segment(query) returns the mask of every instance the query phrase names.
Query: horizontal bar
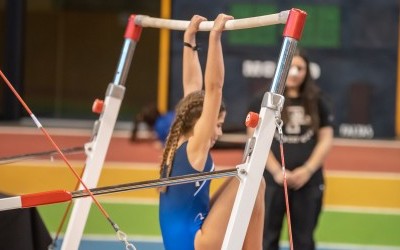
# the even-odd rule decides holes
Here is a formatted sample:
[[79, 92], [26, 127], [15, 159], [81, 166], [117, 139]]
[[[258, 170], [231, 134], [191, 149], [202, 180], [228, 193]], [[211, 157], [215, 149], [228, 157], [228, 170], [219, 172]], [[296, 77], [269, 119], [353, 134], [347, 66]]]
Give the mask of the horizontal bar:
[[[54, 156], [59, 154], [57, 150], [52, 150], [48, 151], [34, 153], [30, 153], [17, 155], [4, 157], [0, 158], [0, 165], [2, 165], [12, 163], [19, 161], [35, 158], [45, 156]], [[69, 154], [83, 152], [85, 150], [83, 146], [79, 146], [81, 147], [75, 147], [63, 149], [60, 151], [65, 154]]]
[[[93, 195], [101, 195], [119, 192], [149, 188], [182, 184], [205, 180], [234, 176], [237, 176], [237, 169], [230, 169], [226, 170], [223, 170], [211, 172], [207, 172], [187, 175], [143, 181], [96, 188], [89, 189]], [[28, 194], [0, 199], [0, 211], [13, 209], [34, 207], [38, 206], [64, 202], [69, 201], [75, 198], [81, 198], [90, 196], [86, 190], [80, 190], [71, 192], [63, 190], [53, 190], [55, 191], [50, 191]]]
[[[289, 10], [286, 10], [279, 13], [247, 18], [230, 20], [226, 22], [225, 26], [225, 30], [234, 30], [252, 28], [280, 24], [285, 24], [287, 20], [289, 14]], [[190, 22], [191, 21], [178, 20], [166, 19], [150, 17], [145, 15], [136, 15], [135, 19], [135, 23], [143, 27], [162, 28], [173, 30], [186, 30]], [[200, 23], [199, 30], [202, 31], [210, 31], [214, 25], [214, 21], [205, 21]]]
[[[182, 184], [211, 179], [233, 176], [237, 176], [237, 169], [227, 169], [229, 170], [224, 170], [194, 174], [172, 177], [166, 178], [156, 179], [138, 182], [123, 184], [112, 186], [102, 187], [90, 189], [93, 195], [101, 195], [119, 192], [149, 188]], [[80, 198], [90, 196], [86, 190], [80, 190], [72, 192], [72, 198]]]

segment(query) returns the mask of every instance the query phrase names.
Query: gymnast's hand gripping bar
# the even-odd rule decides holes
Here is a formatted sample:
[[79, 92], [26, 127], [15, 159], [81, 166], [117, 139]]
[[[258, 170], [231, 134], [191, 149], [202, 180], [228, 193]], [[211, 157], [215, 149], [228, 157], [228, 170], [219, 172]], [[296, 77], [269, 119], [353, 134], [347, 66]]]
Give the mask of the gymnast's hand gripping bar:
[[[114, 79], [113, 84], [118, 85], [125, 85], [125, 83], [133, 54], [137, 43], [140, 37], [141, 33], [143, 27], [160, 28], [164, 28], [172, 30], [186, 30], [190, 22], [191, 21], [174, 20], [150, 17], [145, 15], [131, 15], [129, 19], [127, 28], [125, 34], [125, 40], [119, 64]], [[286, 10], [279, 13], [254, 17], [226, 21], [225, 30], [234, 30], [252, 28], [280, 24], [286, 24], [290, 11]], [[214, 21], [205, 21], [200, 24], [199, 31], [210, 31], [214, 25]]]
[[[254, 17], [240, 19], [230, 20], [226, 22], [225, 26], [225, 30], [234, 30], [252, 28], [286, 23], [289, 14], [289, 10], [287, 10], [279, 13]], [[175, 20], [163, 19], [159, 18], [155, 18], [143, 15], [136, 15], [135, 23], [143, 27], [164, 28], [174, 30], [186, 30], [186, 29], [191, 21]], [[214, 21], [205, 21], [200, 23], [199, 31], [210, 31], [214, 25]]]

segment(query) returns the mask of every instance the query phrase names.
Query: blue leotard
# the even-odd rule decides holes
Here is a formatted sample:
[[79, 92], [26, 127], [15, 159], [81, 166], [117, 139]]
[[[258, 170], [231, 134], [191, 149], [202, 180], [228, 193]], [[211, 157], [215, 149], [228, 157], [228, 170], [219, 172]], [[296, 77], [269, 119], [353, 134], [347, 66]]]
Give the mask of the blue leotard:
[[[210, 184], [210, 180], [198, 182], [169, 186], [166, 192], [160, 194], [159, 218], [165, 250], [189, 250], [194, 249], [194, 240], [196, 232], [201, 228], [203, 222], [209, 211], [210, 203], [209, 192]], [[176, 150], [170, 177], [198, 173], [200, 172], [193, 168], [189, 162], [187, 155], [187, 141]], [[205, 164], [204, 172], [208, 172], [213, 171], [214, 166], [210, 153]]]

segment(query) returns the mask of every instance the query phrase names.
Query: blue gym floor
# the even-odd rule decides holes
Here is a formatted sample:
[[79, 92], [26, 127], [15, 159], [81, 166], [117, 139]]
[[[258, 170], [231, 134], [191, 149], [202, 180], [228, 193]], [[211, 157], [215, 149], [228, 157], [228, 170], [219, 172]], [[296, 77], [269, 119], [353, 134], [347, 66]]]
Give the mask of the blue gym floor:
[[[126, 249], [124, 243], [115, 241], [107, 240], [102, 241], [100, 240], [87, 240], [83, 239], [80, 245], [79, 250], [122, 250]], [[317, 247], [317, 250], [400, 250], [400, 247], [371, 246], [353, 245], [332, 245], [322, 245]], [[135, 241], [134, 239], [133, 243], [137, 250], [164, 250], [162, 243], [158, 241]], [[280, 250], [289, 250], [289, 246], [283, 246]], [[61, 245], [61, 240], [60, 243], [56, 245], [59, 247], [54, 250], [60, 249]]]

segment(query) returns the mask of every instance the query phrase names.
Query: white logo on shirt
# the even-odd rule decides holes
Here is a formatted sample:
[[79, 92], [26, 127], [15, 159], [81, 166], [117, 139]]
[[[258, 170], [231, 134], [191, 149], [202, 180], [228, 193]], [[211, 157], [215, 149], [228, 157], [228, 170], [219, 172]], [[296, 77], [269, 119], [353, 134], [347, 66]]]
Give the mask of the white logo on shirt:
[[195, 217], [194, 221], [201, 220], [199, 221], [203, 221], [205, 218], [201, 212]]
[[309, 115], [305, 114], [305, 111], [303, 107], [299, 106], [291, 106], [287, 108], [289, 120], [285, 126], [286, 132], [289, 134], [300, 134], [301, 132], [301, 125], [307, 125], [311, 124], [311, 118]]
[[[201, 186], [199, 182], [197, 182], [195, 183], [195, 187], [199, 187], [196, 192], [195, 192], [193, 196], [196, 196], [199, 192], [204, 186], [206, 184], [207, 180], [206, 180], [202, 181], [202, 182]], [[213, 164], [211, 169], [210, 172], [213, 172], [215, 168], [215, 165]]]

